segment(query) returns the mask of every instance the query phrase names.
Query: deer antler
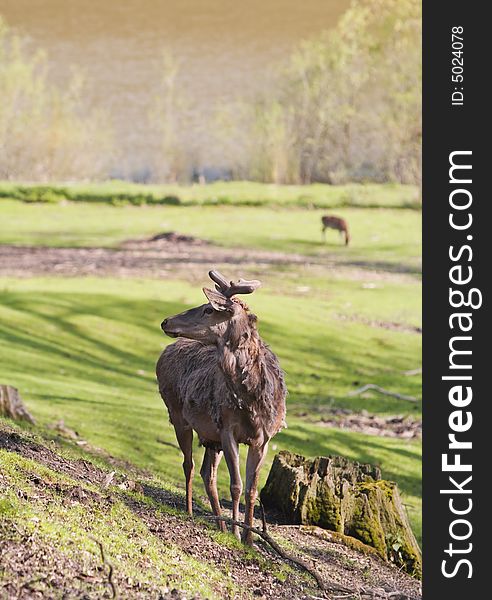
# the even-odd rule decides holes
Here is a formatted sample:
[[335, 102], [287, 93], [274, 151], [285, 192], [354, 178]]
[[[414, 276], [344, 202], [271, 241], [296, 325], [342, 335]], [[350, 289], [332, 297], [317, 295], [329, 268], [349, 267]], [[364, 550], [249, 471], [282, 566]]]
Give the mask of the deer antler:
[[230, 286], [228, 281], [217, 271], [213, 271], [209, 271], [209, 276], [216, 284], [215, 288], [216, 286], [217, 291], [223, 292], [227, 290]]
[[257, 288], [261, 286], [261, 282], [257, 280], [246, 280], [240, 279], [235, 283], [232, 281], [228, 282], [225, 277], [221, 275], [218, 271], [210, 271], [209, 274], [210, 278], [216, 283], [216, 289], [226, 297], [229, 298], [236, 294], [249, 294], [254, 292]]

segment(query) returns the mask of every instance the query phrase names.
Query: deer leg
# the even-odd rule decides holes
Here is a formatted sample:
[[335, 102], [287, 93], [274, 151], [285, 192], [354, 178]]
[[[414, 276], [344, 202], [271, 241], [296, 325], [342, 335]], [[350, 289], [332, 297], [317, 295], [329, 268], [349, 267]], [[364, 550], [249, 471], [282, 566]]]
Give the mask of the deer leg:
[[[202, 465], [200, 472], [211, 506], [214, 515], [221, 517], [221, 508], [218, 496], [217, 485], [217, 469], [222, 457], [222, 452], [211, 448], [206, 448]], [[218, 521], [218, 526], [221, 531], [226, 532], [226, 526], [223, 521]]]
[[[239, 503], [242, 491], [242, 483], [240, 474], [239, 457], [239, 449], [237, 441], [233, 437], [232, 433], [229, 432], [222, 436], [222, 446], [225, 458], [228, 468], [230, 476], [230, 489], [233, 507], [232, 510], [232, 516], [233, 520], [239, 520]], [[232, 525], [232, 532], [239, 540], [240, 538], [239, 529], [237, 525]]]
[[183, 470], [185, 475], [186, 487], [186, 509], [189, 515], [193, 515], [192, 504], [192, 486], [194, 474], [194, 462], [192, 456], [192, 452], [193, 430], [184, 426], [182, 422], [177, 425], [173, 423], [175, 430], [177, 440], [184, 457], [183, 464]]
[[[248, 451], [246, 467], [246, 480], [245, 503], [245, 524], [251, 527], [253, 524], [254, 508], [257, 497], [257, 490], [259, 474], [262, 465], [266, 456], [268, 447], [268, 441], [262, 446], [250, 446]], [[252, 545], [252, 534], [250, 529], [244, 529], [242, 536], [242, 541], [248, 545]]]
[[324, 226], [322, 229], [322, 241], [326, 242], [326, 229]]

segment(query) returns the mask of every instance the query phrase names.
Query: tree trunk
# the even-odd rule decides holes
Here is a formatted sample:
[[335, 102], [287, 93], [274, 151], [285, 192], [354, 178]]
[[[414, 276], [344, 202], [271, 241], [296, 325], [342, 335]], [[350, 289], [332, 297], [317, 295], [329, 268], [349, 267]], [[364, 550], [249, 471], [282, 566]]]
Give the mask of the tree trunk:
[[17, 420], [25, 420], [32, 424], [35, 423], [34, 419], [25, 406], [17, 389], [9, 385], [0, 384], [0, 416], [5, 416]]

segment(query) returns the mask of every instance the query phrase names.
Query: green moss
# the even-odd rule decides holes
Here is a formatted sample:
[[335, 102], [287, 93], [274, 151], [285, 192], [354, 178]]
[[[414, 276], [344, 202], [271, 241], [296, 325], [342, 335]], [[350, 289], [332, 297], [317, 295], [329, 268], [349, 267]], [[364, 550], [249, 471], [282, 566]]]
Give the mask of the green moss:
[[[394, 495], [399, 494], [395, 483], [384, 481], [368, 482], [357, 484], [357, 491], [361, 502], [357, 503], [352, 518], [350, 528], [347, 533], [356, 537], [376, 549], [379, 555], [386, 560], [391, 560], [411, 574], [421, 577], [421, 557], [415, 547], [415, 540], [411, 539], [412, 533], [406, 529], [407, 524], [402, 521], [398, 514], [400, 499]], [[395, 507], [393, 511], [388, 510], [388, 506]]]
[[377, 554], [377, 550], [371, 546], [364, 543], [358, 539], [348, 535], [338, 532], [332, 531], [328, 534], [331, 536], [331, 540], [336, 541], [342, 543], [348, 547], [353, 549], [366, 555], [370, 555]]
[[340, 508], [340, 501], [330, 489], [325, 485], [318, 485], [316, 495], [309, 497], [305, 504], [305, 523], [314, 524], [327, 529], [338, 532], [342, 532], [342, 520]]
[[385, 480], [378, 480], [380, 481], [368, 482], [364, 482], [357, 484], [357, 490], [362, 493], [369, 495], [376, 489], [380, 490], [385, 496], [387, 498], [392, 501], [395, 487], [395, 483]]
[[17, 495], [12, 492], [14, 491], [10, 490], [6, 492], [2, 491], [3, 496], [0, 500], [0, 519], [5, 518], [12, 518], [18, 515], [19, 509], [19, 501]]
[[364, 505], [359, 505], [354, 512], [350, 527], [347, 531], [348, 535], [353, 536], [370, 546], [375, 548], [379, 555], [385, 559], [387, 559], [385, 538], [379, 522], [374, 514], [370, 503]]
[[[53, 486], [53, 482], [64, 482], [66, 492], [73, 488], [81, 488], [88, 494], [93, 491], [94, 487], [58, 473], [36, 462], [12, 452], [0, 451], [0, 460], [2, 464], [3, 485], [6, 489], [0, 504], [0, 523], [3, 535], [10, 539], [6, 532], [28, 531], [62, 554], [74, 557], [83, 551], [97, 557], [99, 549], [93, 539], [104, 540], [105, 550], [117, 573], [123, 573], [137, 581], [148, 581], [160, 586], [174, 585], [180, 589], [212, 598], [218, 597], [214, 588], [224, 589], [224, 571], [210, 564], [197, 560], [181, 551], [178, 546], [164, 542], [153, 534], [135, 512], [130, 509], [124, 500], [127, 494], [122, 492], [119, 497], [113, 493], [110, 502], [97, 494], [87, 495], [83, 503], [69, 501], [62, 488]], [[231, 583], [227, 590], [232, 596], [237, 592]], [[32, 483], [32, 474], [36, 474], [36, 484]]]

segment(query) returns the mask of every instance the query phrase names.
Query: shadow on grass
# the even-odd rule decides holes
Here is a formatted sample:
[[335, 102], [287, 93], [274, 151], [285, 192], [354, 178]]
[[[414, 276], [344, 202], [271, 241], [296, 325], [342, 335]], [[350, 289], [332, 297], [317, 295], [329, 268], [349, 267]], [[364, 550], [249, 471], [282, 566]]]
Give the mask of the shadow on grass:
[[[87, 440], [142, 467], [150, 469], [180, 486], [183, 482], [180, 452], [175, 445], [175, 437], [155, 385], [154, 366], [163, 344], [173, 342], [160, 331], [160, 323], [164, 317], [189, 308], [184, 302], [122, 297], [117, 293], [104, 293], [94, 289], [86, 292], [34, 291], [26, 292], [2, 291], [0, 298], [5, 315], [0, 324], [0, 337], [4, 348], [0, 370], [1, 375], [22, 390], [27, 387], [26, 397], [46, 420], [63, 418]], [[403, 491], [420, 497], [419, 452], [415, 446], [389, 442], [316, 426], [289, 415], [293, 408], [301, 406], [315, 411], [329, 404], [398, 412], [416, 409], [397, 400], [382, 398], [344, 398], [343, 394], [357, 385], [372, 381], [384, 387], [397, 387], [399, 392], [417, 395], [419, 383], [398, 373], [415, 364], [415, 347], [406, 347], [404, 334], [392, 332], [373, 332], [353, 324], [335, 327], [322, 315], [322, 325], [302, 307], [285, 302], [282, 319], [260, 319], [260, 332], [278, 355], [287, 373], [287, 382], [290, 389], [287, 420], [292, 426], [274, 438], [278, 447], [305, 455], [342, 454], [356, 460], [382, 464], [384, 477], [398, 482]], [[162, 499], [184, 508], [182, 496], [171, 497], [165, 492]], [[223, 468], [220, 478], [221, 490], [228, 486], [228, 477]], [[159, 490], [148, 489], [146, 494], [159, 496]], [[385, 341], [383, 345], [374, 342], [380, 338]]]
[[421, 266], [400, 262], [368, 260], [369, 261], [355, 260], [345, 260], [340, 262], [345, 266], [355, 267], [371, 271], [385, 271], [390, 273], [405, 274], [421, 275]]
[[[93, 331], [72, 322], [77, 317], [89, 316], [107, 320], [113, 335], [120, 326], [122, 331], [130, 324], [141, 329], [143, 333], [154, 336], [156, 340], [156, 352], [152, 359], [157, 360], [159, 341], [167, 341], [160, 329], [160, 323], [165, 315], [174, 314], [184, 309], [182, 304], [167, 302], [156, 302], [138, 300], [132, 301], [120, 299], [116, 295], [90, 294], [75, 297], [69, 294], [59, 293], [28, 294], [23, 293], [1, 292], [2, 305], [23, 314], [17, 322], [4, 322], [0, 324], [0, 336], [6, 346], [21, 348], [32, 356], [32, 367], [36, 367], [36, 358], [48, 357], [70, 365], [65, 371], [66, 378], [95, 378], [102, 382], [122, 376], [132, 381], [136, 388], [142, 386], [142, 376], [137, 374], [137, 370], [153, 370], [154, 366], [138, 347], [131, 344], [111, 343], [105, 340], [96, 327]], [[36, 327], [31, 326], [33, 321], [37, 323]]]

